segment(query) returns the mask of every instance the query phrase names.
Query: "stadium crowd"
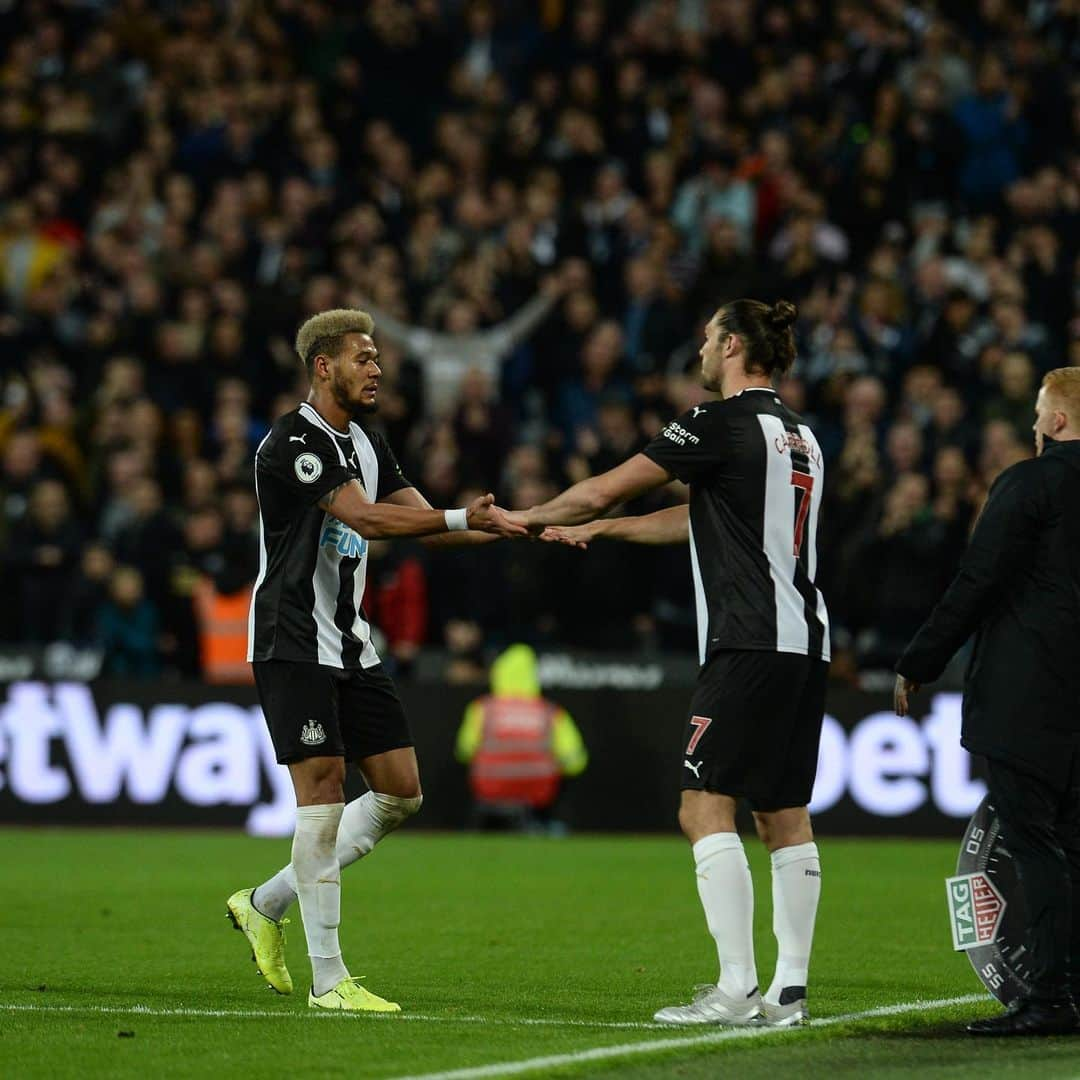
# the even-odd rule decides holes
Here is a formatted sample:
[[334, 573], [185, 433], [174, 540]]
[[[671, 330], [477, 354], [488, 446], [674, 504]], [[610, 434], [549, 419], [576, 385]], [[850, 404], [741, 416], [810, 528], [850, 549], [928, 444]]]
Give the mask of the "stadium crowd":
[[[46, 2], [0, 5], [0, 489], [5, 640], [100, 645], [108, 674], [197, 674], [207, 662], [199, 622], [219, 598], [244, 597], [259, 567], [252, 453], [270, 423], [307, 393], [291, 339], [304, 316], [334, 306], [362, 307], [374, 313], [383, 374], [378, 418], [408, 475], [436, 506], [456, 506], [481, 489], [520, 509], [637, 451], [669, 418], [702, 399], [696, 370], [703, 325], [721, 301], [742, 295], [797, 302], [799, 363], [779, 391], [814, 426], [827, 458], [819, 574], [832, 614], [837, 676], [891, 664], [946, 582], [988, 485], [1003, 468], [1030, 453], [1033, 398], [1043, 371], [1080, 361], [1077, 225], [1080, 206], [1080, 96], [1077, 5], [1001, 0], [789, 0], [372, 1], [356, 5], [317, 0]], [[449, 648], [458, 674], [478, 674], [483, 653], [515, 640], [589, 648], [694, 650], [693, 600], [686, 552], [519, 543], [441, 553], [412, 544], [374, 544], [366, 604], [400, 670], [424, 644]]]

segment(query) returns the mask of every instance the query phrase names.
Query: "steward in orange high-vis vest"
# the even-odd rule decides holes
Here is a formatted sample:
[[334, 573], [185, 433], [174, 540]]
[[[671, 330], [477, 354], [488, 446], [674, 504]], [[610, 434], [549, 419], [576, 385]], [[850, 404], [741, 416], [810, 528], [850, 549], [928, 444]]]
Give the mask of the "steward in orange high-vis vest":
[[527, 645], [512, 645], [493, 662], [490, 694], [468, 704], [455, 747], [458, 759], [470, 764], [470, 786], [477, 803], [524, 806], [542, 811], [554, 802], [563, 776], [576, 776], [586, 768], [588, 756], [580, 734], [568, 712], [540, 695], [535, 652]]
[[210, 577], [202, 577], [192, 590], [199, 631], [200, 658], [203, 678], [207, 683], [222, 684], [249, 684], [254, 681], [251, 666], [247, 658], [248, 616], [253, 588], [249, 585], [231, 594], [219, 593]]

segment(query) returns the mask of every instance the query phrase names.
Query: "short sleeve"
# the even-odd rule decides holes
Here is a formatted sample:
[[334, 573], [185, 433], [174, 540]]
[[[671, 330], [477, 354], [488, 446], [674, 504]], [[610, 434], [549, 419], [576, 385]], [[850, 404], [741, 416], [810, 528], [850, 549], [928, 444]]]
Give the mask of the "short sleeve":
[[328, 434], [312, 426], [295, 436], [282, 435], [274, 444], [259, 453], [256, 465], [257, 477], [270, 477], [289, 495], [305, 506], [315, 503], [340, 485], [359, 476], [358, 471], [349, 467], [341, 450]]
[[376, 455], [378, 466], [378, 487], [376, 499], [383, 499], [401, 489], [414, 486], [404, 475], [402, 469], [385, 437], [377, 432], [370, 432], [369, 437]]
[[694, 407], [668, 423], [663, 429], [642, 451], [651, 460], [683, 482], [690, 483], [718, 464], [725, 455], [725, 426], [719, 414], [720, 402]]

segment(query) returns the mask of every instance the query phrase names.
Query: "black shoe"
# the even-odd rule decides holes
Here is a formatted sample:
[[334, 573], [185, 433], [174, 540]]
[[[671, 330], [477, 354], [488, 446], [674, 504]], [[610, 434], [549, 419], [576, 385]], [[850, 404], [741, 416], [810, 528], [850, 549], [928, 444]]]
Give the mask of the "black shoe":
[[1080, 1034], [1080, 1019], [1071, 1001], [1049, 1002], [1029, 1000], [1020, 1000], [1012, 1004], [1007, 1012], [999, 1016], [973, 1021], [966, 1026], [966, 1031], [971, 1035], [1000, 1037], [1008, 1036], [1068, 1034]]

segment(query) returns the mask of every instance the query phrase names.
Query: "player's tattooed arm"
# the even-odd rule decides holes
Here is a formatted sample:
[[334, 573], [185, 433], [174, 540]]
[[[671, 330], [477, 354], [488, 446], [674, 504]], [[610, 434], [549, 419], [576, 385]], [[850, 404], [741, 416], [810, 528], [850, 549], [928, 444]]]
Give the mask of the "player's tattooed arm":
[[[354, 479], [338, 487], [331, 512], [337, 518], [366, 539], [418, 538], [444, 534], [451, 531], [444, 511], [434, 509], [417, 493], [415, 499], [401, 498], [402, 492], [416, 489], [402, 489], [377, 502], [372, 502], [358, 481]], [[489, 494], [475, 499], [466, 509], [466, 520], [472, 530], [500, 537], [526, 537], [528, 533], [524, 527], [509, 521], [504, 511], [493, 505], [494, 497]], [[320, 504], [329, 510], [325, 498]]]
[[349, 486], [358, 482], [354, 479], [350, 479], [338, 485], [322, 497], [319, 501], [319, 506], [326, 511], [330, 512], [336, 498]]
[[[490, 543], [501, 538], [491, 533], [472, 530], [461, 530], [423, 537], [421, 541], [424, 545], [430, 547], [465, 546]], [[400, 488], [386, 497], [385, 501], [393, 504], [421, 509], [431, 509], [431, 505], [420, 491], [414, 487]]]

